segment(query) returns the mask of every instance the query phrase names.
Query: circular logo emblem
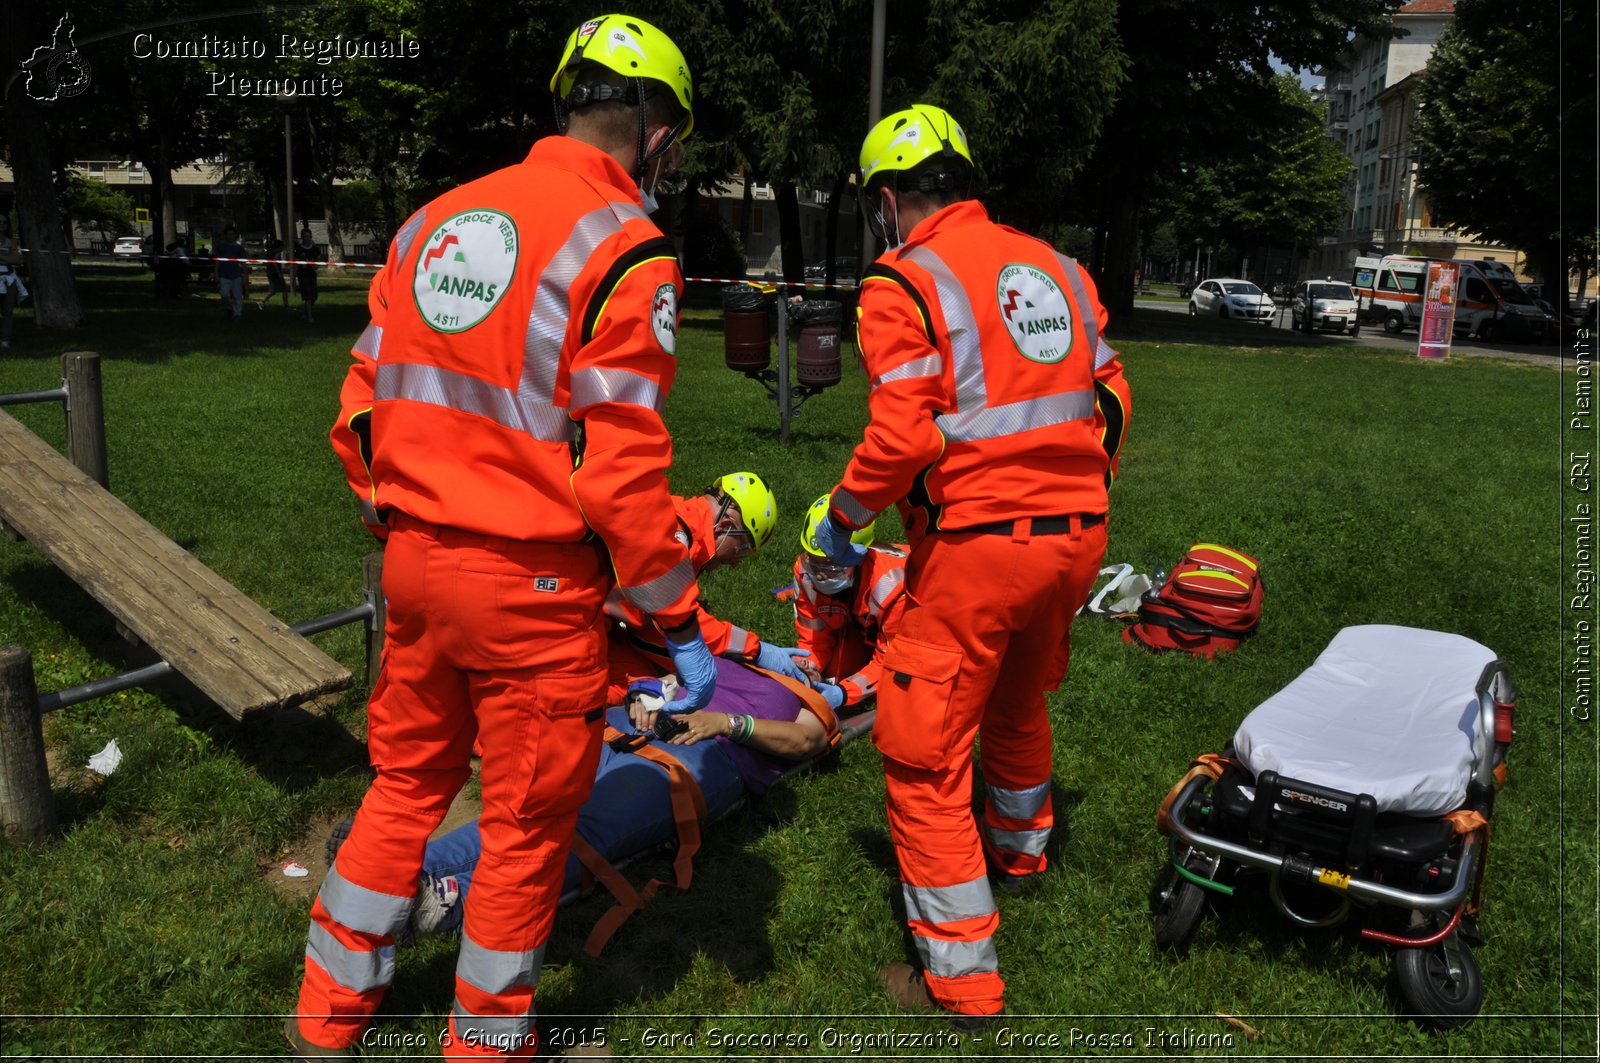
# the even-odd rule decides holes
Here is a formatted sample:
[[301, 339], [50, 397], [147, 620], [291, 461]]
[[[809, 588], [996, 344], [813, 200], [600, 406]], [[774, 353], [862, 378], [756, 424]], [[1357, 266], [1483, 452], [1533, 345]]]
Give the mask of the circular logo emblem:
[[670, 354], [675, 354], [677, 325], [677, 291], [673, 284], [665, 284], [658, 287], [652, 300], [651, 319], [654, 335], [664, 350]]
[[74, 97], [83, 93], [90, 84], [91, 66], [77, 51], [73, 50], [54, 57], [47, 66], [46, 77], [55, 94], [53, 98], [57, 99]]
[[460, 212], [439, 225], [426, 240], [415, 264], [414, 295], [420, 315], [433, 330], [446, 333], [458, 333], [472, 328], [486, 318], [505, 293], [516, 266], [518, 251], [518, 234], [513, 220], [497, 210], [479, 209]]
[[1073, 341], [1072, 314], [1068, 301], [1054, 280], [1045, 272], [1031, 265], [1011, 264], [1001, 269], [997, 284], [997, 301], [1002, 320], [1021, 354], [1032, 361], [1048, 364], [1057, 363], [1066, 357]]

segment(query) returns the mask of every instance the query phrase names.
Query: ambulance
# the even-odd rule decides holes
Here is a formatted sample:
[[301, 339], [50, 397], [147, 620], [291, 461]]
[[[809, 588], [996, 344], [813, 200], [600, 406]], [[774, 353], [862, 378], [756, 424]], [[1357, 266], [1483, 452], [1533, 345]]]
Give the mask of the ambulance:
[[1397, 334], [1420, 325], [1427, 270], [1430, 261], [1452, 262], [1459, 268], [1458, 295], [1454, 327], [1456, 332], [1486, 339], [1495, 336], [1544, 340], [1551, 330], [1552, 319], [1517, 282], [1509, 266], [1492, 259], [1431, 260], [1422, 256], [1357, 257], [1351, 283], [1358, 299], [1360, 321], [1382, 325], [1388, 333]]

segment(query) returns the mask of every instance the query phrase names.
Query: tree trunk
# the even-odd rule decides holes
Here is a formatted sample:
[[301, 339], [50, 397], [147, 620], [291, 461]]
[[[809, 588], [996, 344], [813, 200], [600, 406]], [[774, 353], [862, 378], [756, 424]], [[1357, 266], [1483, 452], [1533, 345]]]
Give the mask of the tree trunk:
[[323, 216], [327, 229], [328, 256], [330, 261], [341, 261], [346, 258], [339, 223], [333, 173], [334, 164], [331, 150], [327, 148], [318, 132], [317, 124], [308, 117], [306, 121], [311, 152], [313, 169], [321, 196]]
[[20, 243], [30, 249], [26, 258], [37, 326], [48, 328], [76, 327], [82, 323], [83, 315], [57, 205], [48, 135], [36, 102], [18, 86], [5, 98], [4, 113], [15, 183]]
[[795, 284], [804, 281], [804, 254], [798, 206], [797, 186], [790, 182], [775, 185], [780, 230], [782, 271], [785, 280]]
[[[826, 211], [824, 256], [825, 268], [825, 281], [831, 285], [837, 280], [836, 269], [838, 220], [840, 213], [840, 201], [842, 196], [849, 194], [849, 171], [841, 171], [836, 177], [835, 182], [830, 194]], [[858, 263], [857, 274], [862, 270]]]
[[1133, 276], [1137, 253], [1137, 241], [1140, 194], [1139, 188], [1123, 185], [1111, 190], [1106, 212], [1107, 230], [1104, 234], [1104, 255], [1095, 278], [1100, 300], [1110, 314], [1113, 331], [1119, 324], [1131, 322], [1134, 298]]
[[751, 252], [750, 243], [753, 232], [753, 179], [747, 168], [744, 173], [744, 180], [742, 196], [741, 223], [740, 239], [747, 265], [747, 272], [751, 263]]

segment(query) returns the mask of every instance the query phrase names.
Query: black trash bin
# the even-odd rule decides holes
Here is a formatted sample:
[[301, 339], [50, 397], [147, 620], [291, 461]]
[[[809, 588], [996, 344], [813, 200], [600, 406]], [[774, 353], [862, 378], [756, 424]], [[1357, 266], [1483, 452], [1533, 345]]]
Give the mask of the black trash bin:
[[770, 366], [773, 331], [771, 309], [775, 302], [775, 295], [750, 284], [734, 284], [721, 289], [724, 314], [725, 360], [728, 368], [741, 372], [759, 372]]
[[842, 303], [830, 300], [805, 300], [791, 306], [791, 318], [800, 328], [797, 353], [797, 384], [814, 388], [824, 388], [839, 383], [842, 377], [841, 340], [844, 307]]

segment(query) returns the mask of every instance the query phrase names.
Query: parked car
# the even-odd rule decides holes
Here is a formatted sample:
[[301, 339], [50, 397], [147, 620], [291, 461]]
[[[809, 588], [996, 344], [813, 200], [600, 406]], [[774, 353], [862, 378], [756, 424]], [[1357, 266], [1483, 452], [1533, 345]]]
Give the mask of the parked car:
[[116, 239], [111, 250], [112, 256], [120, 258], [138, 258], [144, 255], [145, 251], [141, 237], [137, 236], [124, 236]]
[[[854, 280], [857, 275], [858, 266], [856, 257], [840, 257], [835, 259], [835, 279], [839, 281]], [[825, 280], [827, 264], [825, 260], [805, 266], [804, 275], [807, 280], [821, 281]]]
[[1347, 283], [1329, 280], [1315, 281], [1300, 281], [1293, 289], [1290, 302], [1292, 324], [1294, 328], [1308, 332], [1316, 330], [1349, 331], [1350, 335], [1358, 335], [1360, 327], [1357, 317], [1357, 304], [1354, 292]]
[[1247, 320], [1268, 321], [1277, 310], [1271, 298], [1258, 286], [1250, 281], [1234, 278], [1216, 278], [1201, 281], [1192, 292], [1189, 303], [1189, 314], [1215, 314], [1224, 318], [1235, 317]]

